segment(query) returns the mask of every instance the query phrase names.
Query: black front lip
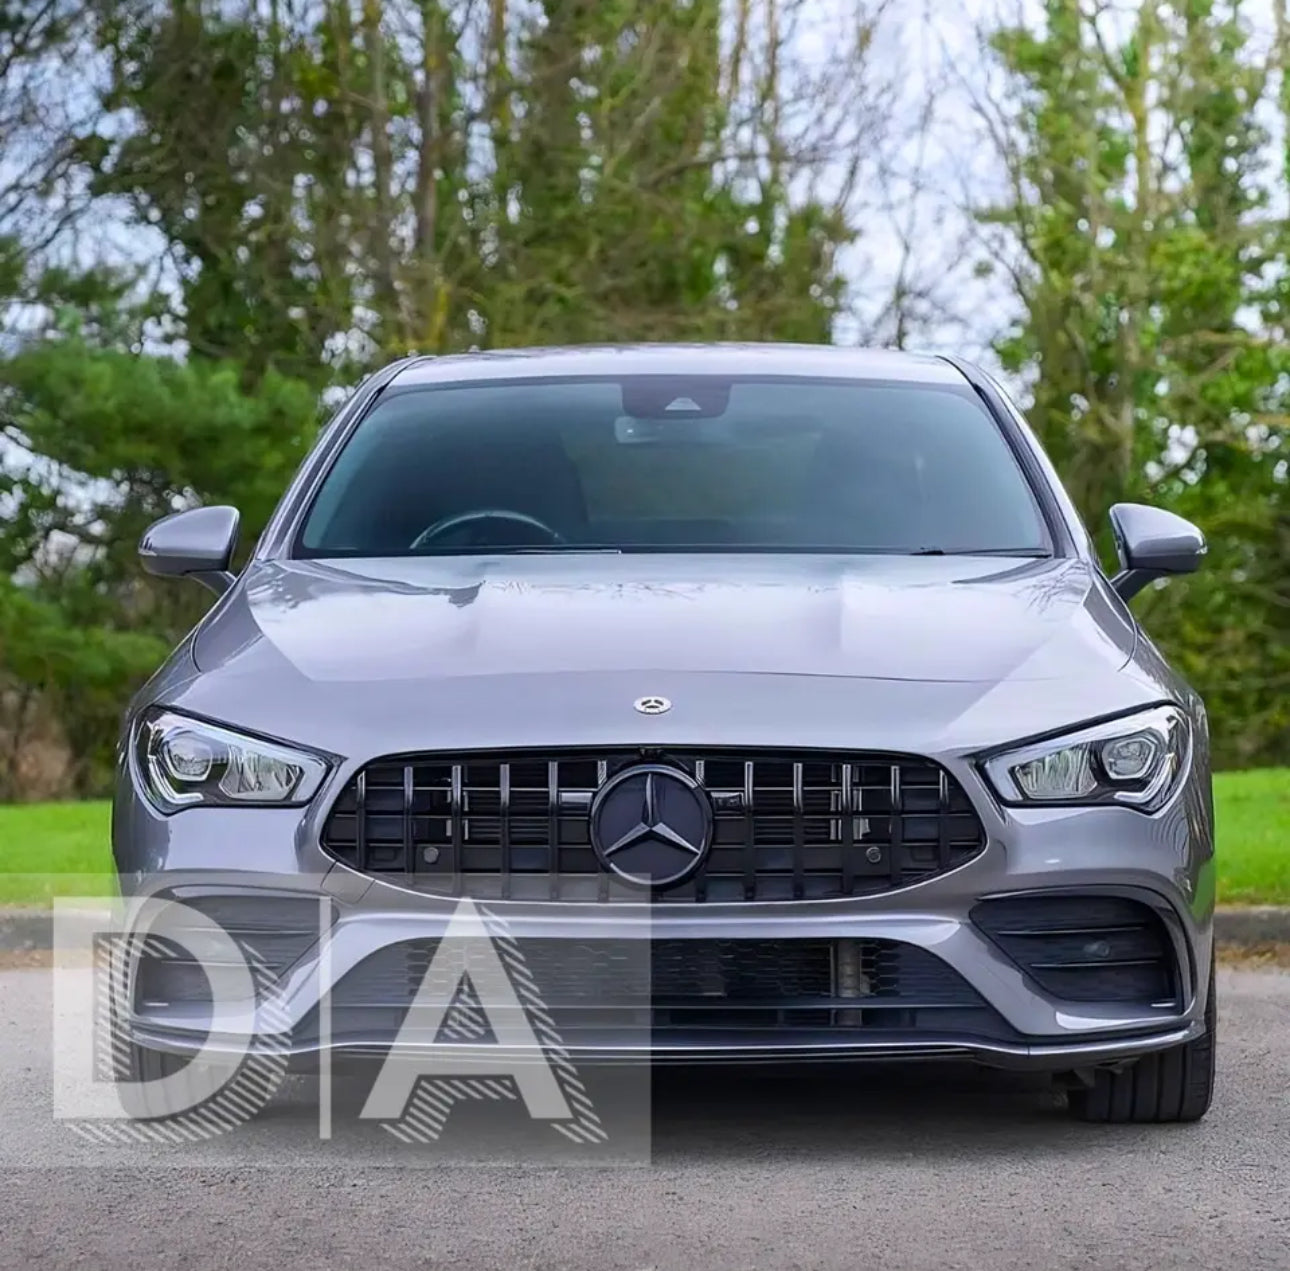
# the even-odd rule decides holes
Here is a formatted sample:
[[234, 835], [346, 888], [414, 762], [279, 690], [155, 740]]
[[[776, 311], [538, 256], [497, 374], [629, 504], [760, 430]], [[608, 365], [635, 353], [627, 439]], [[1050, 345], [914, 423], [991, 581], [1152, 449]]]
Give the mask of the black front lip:
[[[814, 1038], [792, 1041], [779, 1034], [745, 1036], [720, 1043], [700, 1039], [643, 1044], [606, 1038], [603, 1043], [569, 1045], [565, 1052], [572, 1061], [593, 1064], [705, 1064], [958, 1059], [1003, 1069], [1052, 1071], [1119, 1063], [1192, 1041], [1204, 1033], [1203, 1023], [1180, 1023], [1166, 1031], [1147, 1034], [1103, 1036], [1071, 1042], [1025, 1039], [1013, 1042], [947, 1035], [899, 1039]], [[326, 1050], [332, 1059], [382, 1059], [391, 1054], [391, 1037], [346, 1037], [324, 1047], [316, 1039], [275, 1049], [274, 1053], [286, 1053], [293, 1068], [315, 1069]], [[192, 1056], [206, 1046], [211, 1050], [243, 1050], [237, 1039], [222, 1040], [185, 1032], [135, 1026], [133, 1039], [148, 1048]], [[545, 1051], [439, 1042], [427, 1047], [401, 1047], [401, 1052], [443, 1055], [450, 1051], [464, 1060], [487, 1058], [494, 1061], [547, 1062]]]

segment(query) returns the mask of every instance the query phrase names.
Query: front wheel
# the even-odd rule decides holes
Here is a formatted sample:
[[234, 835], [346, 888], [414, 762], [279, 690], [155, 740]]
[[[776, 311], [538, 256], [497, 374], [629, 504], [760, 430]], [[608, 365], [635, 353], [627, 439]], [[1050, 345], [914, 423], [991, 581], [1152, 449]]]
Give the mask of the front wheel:
[[[238, 1064], [220, 1065], [149, 1049], [132, 1042], [117, 1045], [117, 1062], [118, 1090], [124, 1110], [134, 1120], [159, 1120], [177, 1117], [209, 1107], [218, 1102], [218, 1094], [205, 1094], [211, 1090], [218, 1092], [228, 1087], [238, 1070]], [[153, 1084], [170, 1077], [177, 1080], [163, 1093]]]
[[1205, 1115], [1211, 1103], [1215, 1074], [1217, 1002], [1214, 968], [1212, 962], [1203, 1036], [1157, 1053], [1146, 1055], [1121, 1071], [1096, 1070], [1092, 1085], [1069, 1091], [1068, 1101], [1071, 1114], [1084, 1121], [1106, 1123], [1164, 1123], [1195, 1122]]

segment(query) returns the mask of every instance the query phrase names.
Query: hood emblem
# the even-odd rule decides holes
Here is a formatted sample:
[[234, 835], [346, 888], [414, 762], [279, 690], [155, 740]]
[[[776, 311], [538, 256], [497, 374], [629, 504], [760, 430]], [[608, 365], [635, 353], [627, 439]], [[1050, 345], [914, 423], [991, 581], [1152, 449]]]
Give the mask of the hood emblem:
[[590, 840], [602, 867], [635, 886], [661, 888], [676, 884], [693, 874], [704, 862], [712, 841], [713, 821], [711, 805], [701, 785], [686, 772], [663, 765], [647, 764], [627, 768], [610, 779], [596, 794], [590, 812]]
[[647, 715], [660, 715], [670, 710], [673, 705], [668, 698], [660, 696], [646, 696], [638, 699], [634, 702], [634, 707], [637, 712]]

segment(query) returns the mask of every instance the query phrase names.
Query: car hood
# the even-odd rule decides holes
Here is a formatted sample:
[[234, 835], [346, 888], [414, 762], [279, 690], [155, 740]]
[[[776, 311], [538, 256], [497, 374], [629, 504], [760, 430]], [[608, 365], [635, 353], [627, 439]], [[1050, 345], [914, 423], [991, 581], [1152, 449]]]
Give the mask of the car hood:
[[[347, 757], [446, 748], [648, 745], [869, 748], [927, 753], [980, 748], [1161, 699], [1161, 680], [1134, 659], [1135, 627], [1087, 563], [1077, 560], [780, 556], [624, 556], [591, 554], [382, 561], [254, 563], [140, 697]], [[671, 711], [648, 718], [631, 709], [636, 698], [658, 694], [673, 700]]]
[[1104, 596], [1085, 561], [947, 557], [675, 556], [581, 554], [331, 562], [253, 563], [237, 589], [201, 629], [193, 651], [200, 668], [228, 665], [272, 651], [308, 680], [353, 682], [567, 671], [673, 671], [752, 673], [965, 683], [1059, 679], [1092, 662], [1119, 668], [1132, 652], [1133, 630]]

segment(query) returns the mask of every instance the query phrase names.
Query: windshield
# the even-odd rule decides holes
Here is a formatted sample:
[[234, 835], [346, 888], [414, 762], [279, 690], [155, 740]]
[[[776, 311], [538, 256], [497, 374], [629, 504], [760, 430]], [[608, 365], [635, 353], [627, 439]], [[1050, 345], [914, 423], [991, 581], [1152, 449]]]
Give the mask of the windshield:
[[1046, 554], [1046, 535], [1033, 495], [1000, 429], [970, 390], [930, 385], [649, 376], [618, 379], [494, 383], [392, 390], [360, 424], [324, 480], [298, 541], [299, 553], [308, 557], [385, 556], [516, 551], [806, 551], [864, 553]]

